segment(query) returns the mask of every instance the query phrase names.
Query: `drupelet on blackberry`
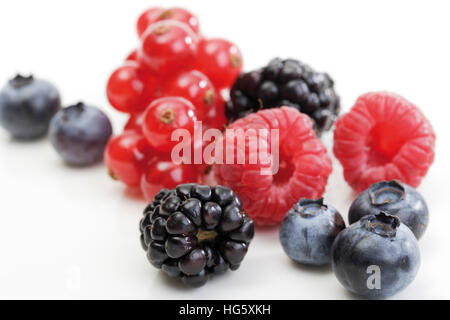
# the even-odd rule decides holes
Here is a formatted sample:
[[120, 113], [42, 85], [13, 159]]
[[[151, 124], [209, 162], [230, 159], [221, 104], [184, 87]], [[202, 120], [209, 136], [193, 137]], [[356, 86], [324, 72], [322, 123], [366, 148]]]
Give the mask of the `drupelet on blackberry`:
[[243, 210], [239, 199], [230, 188], [221, 186], [212, 187], [195, 184], [182, 184], [171, 190], [163, 189], [155, 196], [153, 201], [144, 209], [144, 216], [140, 221], [141, 243], [143, 248], [147, 253], [147, 258], [153, 266], [162, 270], [170, 277], [180, 278], [187, 286], [198, 287], [203, 285], [207, 282], [209, 274], [220, 274], [230, 270], [238, 269], [247, 252], [250, 243], [254, 235], [254, 223]]
[[340, 110], [340, 100], [334, 89], [334, 82], [328, 74], [316, 72], [309, 66], [299, 61], [292, 59], [283, 60], [279, 58], [275, 58], [264, 68], [249, 72], [240, 74], [230, 91], [230, 99], [227, 103], [225, 112], [228, 119], [232, 121], [243, 117], [250, 113], [263, 109], [284, 106], [291, 106], [308, 115], [314, 122], [316, 131], [318, 135], [332, 127]]

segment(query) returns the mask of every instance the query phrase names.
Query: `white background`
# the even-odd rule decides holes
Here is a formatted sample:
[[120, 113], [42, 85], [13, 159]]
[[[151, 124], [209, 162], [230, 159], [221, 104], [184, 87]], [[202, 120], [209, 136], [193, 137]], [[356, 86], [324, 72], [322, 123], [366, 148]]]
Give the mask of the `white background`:
[[[275, 56], [298, 58], [319, 70], [329, 72], [336, 81], [344, 111], [348, 110], [360, 94], [375, 90], [390, 90], [403, 95], [418, 105], [431, 121], [438, 137], [435, 162], [419, 189], [428, 202], [432, 223], [421, 241], [422, 265], [414, 284], [393, 298], [450, 298], [450, 251], [449, 168], [450, 52], [449, 37], [450, 25], [448, 1], [193, 1], [37, 1], [1, 0], [0, 8], [0, 82], [4, 82], [17, 72], [32, 73], [54, 82], [61, 91], [65, 106], [81, 100], [99, 106], [112, 118], [116, 133], [120, 132], [126, 118], [108, 106], [105, 94], [105, 84], [110, 73], [138, 43], [135, 33], [135, 21], [142, 10], [153, 5], [184, 5], [199, 16], [202, 29], [206, 35], [224, 37], [238, 44], [243, 52], [246, 70], [262, 66]], [[329, 269], [314, 269], [294, 265], [283, 253], [279, 243], [277, 229], [259, 229], [247, 257], [239, 271], [216, 278], [200, 289], [189, 290], [165, 278], [148, 264], [138, 241], [138, 224], [145, 202], [110, 180], [103, 165], [80, 169], [64, 166], [46, 139], [31, 143], [19, 143], [11, 140], [4, 130], [0, 133], [0, 298], [60, 298], [217, 299], [221, 298], [246, 299], [341, 299], [356, 298], [346, 292]], [[338, 208], [345, 217], [353, 195], [343, 179], [341, 167], [334, 159], [334, 168], [325, 196], [326, 201]], [[331, 152], [332, 134], [327, 134], [324, 141]]]

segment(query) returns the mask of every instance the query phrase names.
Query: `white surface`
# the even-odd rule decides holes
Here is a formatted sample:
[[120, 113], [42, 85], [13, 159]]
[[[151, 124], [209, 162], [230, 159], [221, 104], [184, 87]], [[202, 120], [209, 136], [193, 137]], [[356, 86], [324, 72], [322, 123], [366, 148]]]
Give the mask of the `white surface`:
[[[16, 143], [0, 130], [0, 298], [119, 298], [204, 299], [208, 298], [327, 299], [354, 298], [343, 289], [330, 270], [317, 270], [296, 266], [282, 253], [276, 229], [259, 230], [240, 271], [214, 279], [198, 290], [188, 290], [167, 280], [148, 264], [138, 241], [138, 224], [145, 201], [128, 194], [120, 184], [111, 182], [102, 164], [85, 170], [64, 166], [46, 139], [33, 143]], [[189, 8], [198, 15], [204, 34], [227, 38], [237, 43], [243, 51], [246, 70], [261, 66], [276, 56], [299, 58], [319, 70], [328, 71], [336, 81], [344, 110], [348, 110], [359, 94], [369, 91], [387, 89], [401, 94], [417, 104], [430, 119], [438, 136], [435, 162], [419, 189], [428, 202], [431, 213], [431, 223], [421, 243], [422, 265], [415, 282], [395, 298], [450, 298], [449, 262], [450, 214], [448, 207], [450, 172], [449, 89], [450, 63], [448, 1], [190, 1]], [[113, 120], [116, 132], [120, 131], [125, 117], [109, 107], [105, 95], [105, 84], [110, 73], [136, 45], [135, 20], [142, 9], [159, 3], [168, 6], [184, 2], [166, 1], [16, 1], [0, 1], [0, 82], [4, 82], [16, 72], [32, 72], [57, 84], [62, 93], [64, 105], [82, 100], [102, 107]], [[335, 161], [325, 198], [345, 215], [353, 196], [343, 179], [340, 165]], [[325, 138], [330, 151], [332, 137], [329, 133]]]

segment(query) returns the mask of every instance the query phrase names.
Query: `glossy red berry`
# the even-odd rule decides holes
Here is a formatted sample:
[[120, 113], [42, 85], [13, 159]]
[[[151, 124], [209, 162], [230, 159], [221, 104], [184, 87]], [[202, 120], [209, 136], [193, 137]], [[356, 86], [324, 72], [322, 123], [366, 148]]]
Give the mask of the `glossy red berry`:
[[242, 55], [238, 47], [231, 42], [221, 39], [202, 39], [199, 44], [197, 60], [196, 61], [196, 68], [206, 74], [217, 88], [231, 87], [237, 77], [242, 69]]
[[142, 112], [140, 113], [135, 113], [130, 115], [129, 119], [125, 125], [124, 127], [124, 131], [128, 131], [129, 130], [134, 131], [138, 133], [142, 134], [142, 127], [144, 119], [144, 113]]
[[140, 67], [138, 63], [131, 61], [127, 61], [124, 65], [119, 68], [111, 75], [107, 85], [107, 96], [112, 106], [116, 109], [122, 112], [133, 113], [143, 111], [153, 99], [155, 99], [161, 92], [159, 80]]
[[206, 75], [198, 71], [194, 70], [192, 71], [186, 72], [179, 75], [173, 80], [171, 81], [166, 93], [171, 96], [179, 96], [188, 99], [194, 106], [197, 112], [198, 120], [204, 120], [209, 112], [210, 109], [215, 107], [218, 102], [219, 97], [212, 83]]
[[174, 146], [179, 143], [176, 141], [171, 141], [172, 132], [177, 129], [184, 129], [189, 131], [192, 137], [193, 135], [195, 122], [197, 118], [194, 106], [186, 99], [178, 97], [166, 97], [155, 100], [147, 109], [144, 114], [143, 129], [144, 135], [152, 147], [153, 146], [157, 150], [170, 152]]
[[189, 26], [193, 32], [198, 33], [199, 31], [199, 22], [197, 17], [185, 9], [181, 8], [172, 8], [168, 9], [156, 8], [151, 8], [143, 13], [138, 20], [137, 26], [137, 30], [139, 37], [144, 33], [149, 26], [157, 22], [167, 20], [173, 20], [177, 21], [182, 22]]
[[170, 161], [156, 161], [151, 163], [142, 178], [141, 183], [141, 189], [146, 199], [151, 200], [162, 188], [173, 189], [179, 184], [197, 182], [197, 172], [193, 166], [183, 164], [177, 165]]
[[194, 62], [197, 52], [199, 39], [196, 34], [185, 24], [177, 21], [169, 20], [165, 20], [151, 25], [145, 32], [142, 37], [142, 45], [139, 54], [140, 59], [149, 69], [163, 77], [167, 76], [174, 73], [190, 69]]
[[127, 185], [131, 187], [140, 187], [141, 177], [150, 159], [155, 155], [148, 143], [142, 135], [132, 131], [127, 131], [122, 134], [111, 138], [105, 150], [104, 159], [106, 165], [112, 177], [120, 180]]

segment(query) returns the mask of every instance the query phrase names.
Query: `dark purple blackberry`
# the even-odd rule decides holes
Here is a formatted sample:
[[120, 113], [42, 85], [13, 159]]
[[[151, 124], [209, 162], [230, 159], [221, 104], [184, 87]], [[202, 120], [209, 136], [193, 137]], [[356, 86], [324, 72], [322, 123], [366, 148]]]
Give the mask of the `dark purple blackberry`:
[[184, 283], [195, 288], [203, 285], [207, 282], [209, 274], [220, 274], [230, 270], [238, 269], [247, 252], [250, 243], [254, 235], [254, 226], [253, 222], [242, 209], [241, 202], [231, 189], [221, 186], [212, 187], [195, 184], [183, 184], [172, 190], [163, 189], [155, 196], [153, 201], [144, 209], [144, 217], [140, 220], [141, 243], [147, 254], [148, 259], [152, 265], [163, 270], [170, 277], [180, 278]]
[[243, 117], [250, 113], [263, 109], [284, 106], [291, 106], [308, 115], [314, 122], [316, 131], [318, 135], [332, 127], [340, 110], [340, 100], [334, 89], [334, 82], [328, 74], [316, 72], [307, 65], [293, 59], [282, 60], [276, 57], [264, 68], [246, 73], [241, 73], [231, 88], [230, 99], [226, 106], [226, 117], [232, 121]]

